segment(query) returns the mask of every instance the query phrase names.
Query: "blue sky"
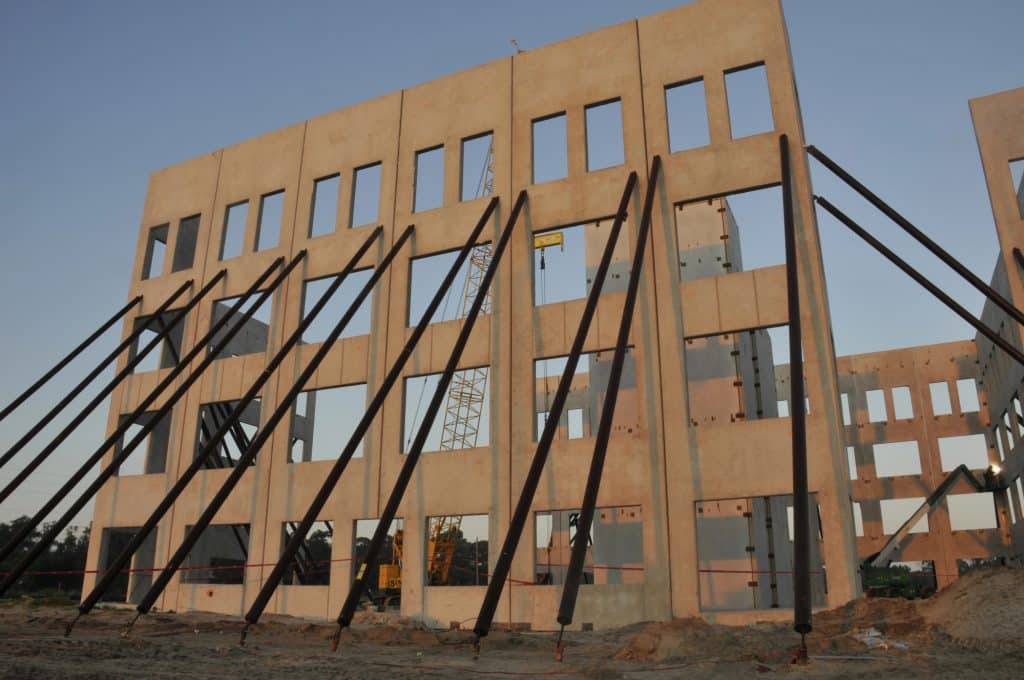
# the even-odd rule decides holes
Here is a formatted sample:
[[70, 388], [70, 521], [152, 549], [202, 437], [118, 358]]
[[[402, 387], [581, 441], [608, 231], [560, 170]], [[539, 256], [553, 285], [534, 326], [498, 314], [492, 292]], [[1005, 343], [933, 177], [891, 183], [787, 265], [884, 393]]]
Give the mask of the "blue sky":
[[[5, 403], [125, 300], [148, 175], [154, 170], [346, 105], [510, 54], [512, 37], [526, 50], [678, 4], [668, 1], [557, 3], [524, 0], [514, 3], [447, 2], [441, 3], [236, 2], [153, 4], [120, 2], [0, 3], [0, 213], [0, 349], [4, 358], [0, 403]], [[998, 250], [966, 100], [1022, 85], [1024, 5], [1018, 2], [784, 1], [808, 141], [816, 144], [879, 192], [986, 280]], [[851, 353], [974, 336], [969, 328], [823, 215], [820, 221], [838, 350]], [[980, 296], [953, 278], [942, 266], [816, 168], [814, 185], [972, 309], [980, 311]], [[103, 437], [105, 406], [0, 513], [0, 520], [39, 507], [43, 496]], [[4, 449], [102, 355], [96, 350], [0, 426], [0, 444]]]

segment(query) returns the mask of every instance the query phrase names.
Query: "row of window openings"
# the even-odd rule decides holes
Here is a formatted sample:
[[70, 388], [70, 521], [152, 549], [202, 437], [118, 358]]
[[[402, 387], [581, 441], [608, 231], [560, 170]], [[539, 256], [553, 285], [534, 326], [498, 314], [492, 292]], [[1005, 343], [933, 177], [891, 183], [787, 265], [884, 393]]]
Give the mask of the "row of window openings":
[[[293, 407], [289, 441], [289, 462], [294, 463], [336, 459], [352, 435], [367, 406], [367, 391], [365, 382], [300, 392]], [[444, 409], [431, 423], [423, 450], [429, 452], [470, 449], [490, 444], [490, 393], [489, 366], [457, 370], [448, 394], [467, 395], [471, 390], [477, 393], [472, 408], [478, 409], [458, 427], [446, 427], [446, 413], [459, 411], [461, 404], [449, 396]], [[607, 389], [608, 370], [612, 351], [587, 352], [581, 356], [555, 439], [577, 439], [594, 436], [600, 416], [601, 397]], [[238, 425], [229, 429], [207, 460], [207, 468], [234, 467], [254, 437], [260, 424], [260, 402], [257, 398], [237, 416]], [[425, 416], [424, 410], [440, 379], [440, 373], [406, 377], [404, 382], [402, 452], [407, 454]], [[170, 416], [168, 413], [139, 446], [142, 453], [132, 455], [119, 471], [120, 475], [164, 473], [169, 443]], [[535, 440], [544, 428], [553, 391], [568, 359], [560, 357], [537, 360], [535, 364], [537, 425]], [[215, 433], [235, 418], [238, 400], [201, 404], [193, 456], [200, 456]], [[625, 420], [635, 412], [636, 387], [633, 354], [629, 350], [626, 359], [613, 432], [630, 432], [638, 426]], [[122, 443], [130, 441], [155, 417], [156, 411], [144, 414], [128, 428]], [[354, 450], [354, 457], [363, 457], [363, 444], [361, 440]]]
[[[726, 72], [726, 86], [732, 135], [736, 139], [774, 129], [765, 66], [761, 64]], [[665, 87], [665, 99], [671, 152], [709, 145], [710, 139], [703, 78]], [[584, 107], [587, 171], [595, 171], [625, 163], [621, 99], [616, 99]], [[568, 147], [565, 111], [532, 121], [532, 181], [536, 184], [568, 177]], [[493, 194], [493, 132], [463, 138], [461, 144], [460, 201], [465, 201]], [[440, 145], [416, 152], [412, 211], [419, 212], [440, 207], [444, 204], [444, 145]], [[351, 229], [378, 221], [381, 175], [381, 162], [353, 169], [351, 200], [347, 210]], [[315, 179], [308, 231], [309, 238], [334, 233], [338, 221], [341, 187], [339, 173]], [[254, 251], [277, 247], [283, 219], [284, 189], [260, 196]], [[219, 252], [221, 261], [243, 255], [249, 200], [232, 203], [226, 210]], [[199, 215], [181, 219], [171, 272], [193, 267], [199, 226]], [[142, 278], [153, 278], [162, 274], [170, 224], [149, 229]]]
[[[488, 514], [427, 517], [423, 533], [425, 585], [431, 586], [460, 586], [487, 585], [489, 573], [489, 518]], [[611, 584], [644, 582], [642, 510], [639, 506], [597, 508], [582, 573], [583, 584]], [[204, 530], [188, 556], [181, 582], [193, 584], [241, 584], [245, 579], [245, 565], [249, 564], [250, 524], [212, 524]], [[353, 522], [353, 542], [350, 557], [334, 558], [334, 521], [318, 521], [309, 529], [284, 577], [283, 585], [329, 585], [333, 565], [351, 560], [353, 577], [359, 570], [380, 520], [368, 519]], [[575, 540], [579, 510], [556, 510], [535, 512], [535, 584], [552, 585], [564, 583], [571, 547]], [[364, 574], [369, 596], [379, 605], [400, 591], [405, 553], [404, 519], [395, 519], [389, 528], [388, 537], [377, 564]], [[118, 548], [129, 541], [135, 529], [105, 528], [101, 553], [104, 564], [119, 553]], [[123, 584], [114, 585], [108, 599], [123, 601], [129, 599], [127, 574]], [[299, 523], [291, 521], [282, 524], [282, 549], [294, 536]], [[151, 568], [152, 555], [141, 550], [132, 567], [142, 571]], [[131, 593], [146, 592], [136, 584]]]
[[[1024, 413], [1018, 393], [1014, 393], [1011, 399], [1010, 409], [1004, 410], [1000, 419], [991, 432], [994, 439], [1000, 463], [1005, 461], [1008, 452], [1012, 450], [1024, 435]], [[1014, 481], [1017, 503], [1014, 500], [1014, 495], [1011, 488], [1006, 488], [1007, 503], [1011, 517], [1011, 521], [1014, 525], [1019, 519], [1024, 519], [1024, 483], [1019, 475]]]
[[[875, 475], [879, 478], [922, 475], [922, 467], [918, 442], [914, 440], [878, 443], [870, 445]], [[965, 465], [972, 470], [983, 470], [989, 467], [989, 446], [983, 433], [942, 437], [937, 438], [942, 472], [951, 472], [961, 465]], [[846, 446], [850, 479], [855, 480], [859, 478], [857, 455], [857, 446]]]
[[[955, 381], [961, 414], [978, 412], [980, 408], [976, 381], [972, 378], [966, 378]], [[953, 411], [948, 382], [930, 382], [929, 387], [933, 416], [953, 415]], [[884, 389], [873, 389], [865, 392], [869, 423], [878, 423], [890, 421]], [[893, 420], [911, 419], [915, 416], [910, 388], [905, 385], [890, 389], [893, 407]], [[841, 400], [843, 423], [847, 426], [854, 425], [853, 421], [849, 393], [841, 393]]]
[[[971, 493], [947, 495], [943, 501], [948, 512], [951, 531], [957, 531], [994, 529], [998, 528], [998, 518], [996, 510], [994, 492], [975, 492]], [[879, 517], [874, 521], [880, 521], [882, 535], [892, 535], [919, 510], [926, 501], [924, 497], [882, 499], [877, 502], [879, 507]], [[860, 537], [865, 536], [863, 510], [867, 502], [852, 501], [855, 536]], [[909, 529], [909, 533], [929, 533], [929, 516], [927, 512]]]

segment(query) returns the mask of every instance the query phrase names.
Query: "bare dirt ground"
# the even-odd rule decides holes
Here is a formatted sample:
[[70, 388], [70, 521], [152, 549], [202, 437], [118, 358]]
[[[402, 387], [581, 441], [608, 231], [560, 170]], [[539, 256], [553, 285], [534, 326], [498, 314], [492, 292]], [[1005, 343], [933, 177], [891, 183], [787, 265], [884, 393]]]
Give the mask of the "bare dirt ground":
[[5, 600], [0, 607], [0, 678], [72, 678], [77, 680], [117, 678], [320, 678], [530, 678], [657, 679], [682, 677], [745, 678], [761, 673], [804, 678], [962, 678], [974, 675], [989, 678], [1024, 678], [1024, 646], [1020, 642], [1024, 628], [1024, 570], [999, 569], [978, 570], [927, 601], [862, 599], [814, 616], [815, 630], [808, 638], [811, 663], [800, 667], [789, 663], [797, 638], [786, 623], [763, 623], [742, 627], [715, 626], [695, 618], [662, 623], [639, 624], [612, 631], [567, 634], [566, 658], [560, 663], [553, 659], [554, 637], [549, 633], [493, 633], [485, 639], [480, 658], [474, 661], [470, 633], [463, 631], [430, 631], [410, 621], [368, 614], [344, 636], [336, 654], [329, 650], [333, 626], [284, 617], [267, 617], [250, 631], [246, 647], [239, 646], [239, 619], [209, 614], [155, 613], [141, 619], [127, 640], [118, 635], [135, 612], [122, 609], [100, 609], [79, 621], [71, 638], [63, 638], [64, 625], [75, 615], [74, 607]]

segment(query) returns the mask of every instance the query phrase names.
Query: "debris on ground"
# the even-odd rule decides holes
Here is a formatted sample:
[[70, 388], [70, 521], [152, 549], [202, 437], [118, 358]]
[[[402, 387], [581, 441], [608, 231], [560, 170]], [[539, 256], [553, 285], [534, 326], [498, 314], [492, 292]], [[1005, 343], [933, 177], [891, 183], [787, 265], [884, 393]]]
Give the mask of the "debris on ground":
[[331, 653], [329, 643], [336, 625], [274, 615], [251, 627], [245, 647], [238, 645], [241, 619], [206, 613], [153, 613], [141, 619], [127, 640], [118, 635], [135, 611], [129, 608], [101, 608], [79, 621], [71, 638], [63, 638], [64, 626], [76, 613], [72, 602], [59, 604], [5, 600], [0, 608], [0, 678], [94, 679], [175, 677], [259, 680], [288, 676], [289, 680], [386, 677], [390, 680], [438, 678], [510, 678], [667, 679], [681, 676], [727, 678], [790, 674], [810, 678], [905, 678], [1020, 677], [1024, 654], [1017, 641], [1024, 626], [1024, 570], [989, 568], [971, 572], [929, 600], [862, 598], [832, 610], [814, 613], [814, 632], [807, 637], [810, 664], [790, 664], [799, 641], [789, 622], [764, 622], [743, 626], [724, 626], [693, 617], [592, 632], [566, 632], [564, 662], [554, 661], [554, 633], [494, 631], [484, 639], [480, 659], [473, 659], [472, 632], [455, 627], [431, 631], [419, 621], [391, 613], [363, 612], [343, 636], [339, 652]]

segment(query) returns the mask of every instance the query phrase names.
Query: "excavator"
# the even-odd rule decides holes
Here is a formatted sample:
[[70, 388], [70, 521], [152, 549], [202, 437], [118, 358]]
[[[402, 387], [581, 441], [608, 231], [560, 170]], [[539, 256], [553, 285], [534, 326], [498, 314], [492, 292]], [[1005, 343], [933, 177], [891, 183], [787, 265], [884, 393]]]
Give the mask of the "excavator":
[[998, 465], [992, 465], [984, 471], [981, 481], [966, 465], [961, 464], [951, 472], [920, 506], [892, 535], [880, 551], [869, 556], [862, 562], [860, 568], [864, 593], [870, 597], [900, 597], [908, 599], [926, 597], [932, 593], [913, 579], [911, 571], [906, 567], [893, 564], [914, 526], [934, 509], [937, 504], [953, 489], [959, 480], [964, 479], [977, 492], [992, 492], [1005, 490], [1009, 485]]

